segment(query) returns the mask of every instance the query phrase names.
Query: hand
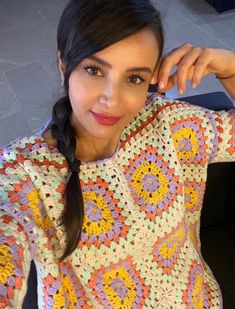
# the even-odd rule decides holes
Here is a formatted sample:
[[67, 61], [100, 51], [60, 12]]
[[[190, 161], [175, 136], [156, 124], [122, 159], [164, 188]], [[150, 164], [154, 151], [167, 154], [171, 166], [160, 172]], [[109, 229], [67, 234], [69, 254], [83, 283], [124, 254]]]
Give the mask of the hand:
[[[235, 73], [235, 53], [231, 51], [223, 49], [218, 49], [197, 47], [190, 44], [186, 44], [174, 49], [160, 59], [157, 68], [157, 72], [158, 92], [166, 92], [177, 84], [180, 94], [184, 93], [186, 89], [186, 85], [187, 81], [191, 81], [193, 88], [197, 87], [201, 82], [204, 76], [211, 74], [216, 74], [216, 76], [221, 77], [228, 76]], [[178, 66], [176, 72], [171, 73], [174, 66]]]

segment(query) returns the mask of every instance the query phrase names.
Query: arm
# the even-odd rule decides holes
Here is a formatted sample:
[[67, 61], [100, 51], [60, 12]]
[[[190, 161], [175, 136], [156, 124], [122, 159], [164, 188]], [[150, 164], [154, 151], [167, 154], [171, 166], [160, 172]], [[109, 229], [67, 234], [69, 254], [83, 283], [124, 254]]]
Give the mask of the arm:
[[[161, 91], [165, 92], [177, 84], [180, 94], [184, 93], [187, 81], [191, 81], [193, 89], [200, 84], [204, 76], [211, 74], [215, 74], [218, 78], [230, 76], [235, 74], [235, 53], [224, 49], [218, 49], [195, 47], [189, 44], [184, 44], [163, 57], [159, 62], [154, 73], [159, 85]], [[206, 131], [210, 128], [206, 135], [205, 132], [203, 138], [207, 138], [208, 152], [209, 158], [204, 160], [208, 162], [235, 161], [235, 111], [233, 108], [228, 112], [223, 111], [219, 112], [210, 111], [202, 108], [201, 109], [190, 106], [185, 110], [185, 118], [187, 113], [191, 114], [191, 109], [194, 114], [193, 116], [197, 116], [197, 112], [202, 121], [201, 124]], [[219, 79], [230, 95], [235, 98], [235, 76], [228, 79]], [[176, 72], [172, 74], [171, 73], [174, 66], [178, 66]], [[180, 112], [180, 106], [174, 113]]]
[[[159, 85], [159, 92], [166, 92], [176, 84], [181, 95], [185, 92], [187, 81], [191, 81], [193, 88], [197, 87], [201, 82], [204, 77], [210, 74], [214, 74], [220, 81], [231, 97], [235, 99], [235, 52], [223, 49], [204, 48], [192, 46], [191, 44], [185, 44], [175, 49], [174, 49], [162, 58], [159, 62], [154, 73]], [[171, 72], [174, 66], [178, 66], [175, 73], [171, 74]], [[234, 76], [227, 79], [219, 79], [225, 77]]]
[[27, 237], [21, 225], [14, 219], [4, 211], [0, 209], [0, 308], [21, 308], [24, 296], [25, 296], [27, 284], [27, 279], [29, 271], [31, 257], [30, 255], [28, 241]]
[[220, 80], [222, 85], [223, 85], [226, 90], [233, 99], [235, 99], [235, 77], [233, 78], [224, 80]]
[[17, 159], [24, 160], [19, 150], [11, 146], [0, 149], [0, 308], [21, 308], [24, 297], [26, 292], [30, 263], [33, 258], [37, 248], [37, 231], [32, 212], [30, 208], [30, 192], [32, 192], [33, 186], [29, 177], [22, 166], [18, 163]]
[[[167, 112], [167, 121], [169, 125], [169, 130], [182, 167], [188, 170], [192, 164], [200, 170], [201, 167], [206, 167], [208, 163], [219, 162], [231, 162], [235, 161], [235, 138], [234, 134], [235, 130], [235, 108], [228, 111], [213, 111], [205, 108], [180, 101], [172, 100], [170, 107]], [[165, 104], [169, 103], [168, 99]]]

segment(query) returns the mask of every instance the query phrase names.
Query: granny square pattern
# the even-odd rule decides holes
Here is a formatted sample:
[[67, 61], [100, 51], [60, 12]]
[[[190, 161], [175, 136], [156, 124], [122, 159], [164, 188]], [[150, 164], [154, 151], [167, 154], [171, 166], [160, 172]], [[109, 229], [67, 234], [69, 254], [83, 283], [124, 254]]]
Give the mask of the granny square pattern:
[[223, 309], [223, 303], [220, 287], [200, 252], [200, 216], [205, 189], [208, 163], [213, 162], [235, 161], [235, 110], [216, 112], [182, 102], [162, 98], [155, 93], [149, 93], [145, 105], [122, 132], [118, 148], [111, 158], [81, 164], [79, 177], [83, 195], [85, 216], [80, 240], [74, 252], [61, 263], [59, 259], [65, 249], [66, 237], [64, 229], [59, 223], [65, 204], [65, 192], [70, 173], [66, 160], [56, 147], [49, 146], [39, 134], [18, 139], [0, 149], [0, 308], [21, 308], [26, 289], [30, 263], [33, 258], [37, 269], [38, 281], [38, 308], [53, 309], [81, 308], [86, 309], [139, 309], [143, 308], [176, 309]]

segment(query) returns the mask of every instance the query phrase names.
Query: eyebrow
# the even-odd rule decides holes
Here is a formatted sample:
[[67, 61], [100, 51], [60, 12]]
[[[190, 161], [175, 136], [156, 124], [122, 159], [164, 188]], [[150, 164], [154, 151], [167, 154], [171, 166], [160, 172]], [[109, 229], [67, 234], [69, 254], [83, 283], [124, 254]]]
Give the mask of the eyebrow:
[[[109, 68], [112, 68], [112, 65], [102, 59], [101, 59], [96, 56], [92, 55], [88, 57], [87, 58], [87, 59], [91, 59]], [[139, 71], [146, 72], [152, 74], [152, 70], [148, 67], [132, 67], [128, 69], [127, 72], [134, 72]]]

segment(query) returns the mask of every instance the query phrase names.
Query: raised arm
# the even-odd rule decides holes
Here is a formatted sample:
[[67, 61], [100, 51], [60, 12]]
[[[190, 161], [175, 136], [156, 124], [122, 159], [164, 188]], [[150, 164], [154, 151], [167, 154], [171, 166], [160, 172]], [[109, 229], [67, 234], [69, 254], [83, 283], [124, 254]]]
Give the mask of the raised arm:
[[[187, 81], [191, 81], [193, 88], [197, 87], [201, 82], [204, 76], [211, 74], [214, 74], [220, 81], [230, 96], [235, 99], [235, 53], [232, 51], [223, 49], [203, 48], [194, 46], [190, 44], [186, 44], [174, 49], [159, 60], [159, 62], [154, 73], [158, 82], [160, 92], [166, 92], [176, 84], [181, 95], [185, 92]], [[177, 69], [173, 74], [172, 71], [176, 65]]]

